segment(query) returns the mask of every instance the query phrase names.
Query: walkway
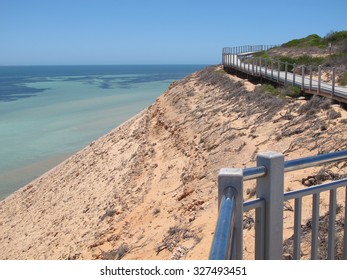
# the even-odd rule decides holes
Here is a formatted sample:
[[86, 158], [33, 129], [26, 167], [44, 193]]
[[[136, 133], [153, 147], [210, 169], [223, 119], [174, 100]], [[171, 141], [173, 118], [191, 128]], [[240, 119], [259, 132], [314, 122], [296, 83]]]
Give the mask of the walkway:
[[[337, 85], [337, 79], [336, 77], [338, 72], [344, 72], [347, 70], [331, 67], [333, 68], [324, 68], [320, 66], [314, 66], [298, 65], [280, 62], [276, 60], [252, 57], [254, 53], [270, 49], [275, 46], [270, 45], [266, 46], [260, 45], [262, 46], [248, 46], [229, 48], [223, 48], [223, 65], [226, 69], [230, 68], [234, 70], [239, 71], [251, 76], [263, 78], [283, 85], [290, 85], [300, 87], [303, 93], [316, 94], [330, 98], [347, 104], [347, 87]], [[330, 82], [323, 82], [322, 74]]]

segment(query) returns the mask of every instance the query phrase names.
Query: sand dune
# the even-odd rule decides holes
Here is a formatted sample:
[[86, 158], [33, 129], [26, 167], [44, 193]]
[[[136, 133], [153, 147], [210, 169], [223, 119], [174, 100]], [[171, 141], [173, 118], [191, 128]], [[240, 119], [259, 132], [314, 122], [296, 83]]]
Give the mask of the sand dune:
[[[216, 183], [218, 170], [223, 167], [253, 167], [256, 154], [268, 150], [283, 152], [288, 159], [346, 148], [347, 114], [340, 106], [318, 106], [304, 100], [282, 99], [257, 92], [253, 84], [235, 77], [223, 74], [218, 67], [210, 67], [173, 83], [155, 103], [119, 127], [89, 145], [53, 169], [4, 200], [0, 202], [0, 259], [207, 259], [217, 219], [217, 188]], [[303, 187], [301, 180], [319, 169], [286, 175], [286, 187], [293, 189]], [[285, 228], [291, 229], [291, 211], [285, 211]], [[251, 238], [246, 234], [246, 256], [253, 250]], [[251, 197], [254, 186], [250, 183], [245, 186], [245, 198]], [[345, 170], [344, 164], [328, 167], [334, 172], [339, 173]], [[290, 237], [290, 229], [285, 234], [285, 238]], [[309, 214], [304, 211], [304, 219]]]

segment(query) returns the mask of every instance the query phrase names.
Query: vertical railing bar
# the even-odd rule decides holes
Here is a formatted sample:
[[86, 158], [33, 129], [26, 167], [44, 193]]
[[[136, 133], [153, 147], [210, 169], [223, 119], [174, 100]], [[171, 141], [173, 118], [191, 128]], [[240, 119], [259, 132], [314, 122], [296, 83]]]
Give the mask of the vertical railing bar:
[[267, 78], [267, 59], [265, 59], [265, 78]]
[[321, 92], [320, 91], [321, 85], [321, 65], [319, 65], [318, 68], [318, 80], [317, 93]]
[[279, 84], [280, 80], [280, 61], [278, 61], [278, 67], [277, 72], [278, 70], [277, 77], [277, 81]]
[[310, 65], [310, 77], [309, 90], [312, 91], [312, 65]]
[[256, 222], [255, 227], [255, 259], [258, 260], [264, 260], [265, 258], [265, 246], [264, 242], [265, 236], [265, 205], [264, 203], [261, 207], [257, 207], [255, 213], [255, 218]]
[[294, 232], [293, 259], [298, 260], [300, 260], [301, 256], [300, 246], [301, 244], [301, 229], [302, 209], [302, 199], [301, 197], [295, 199], [295, 210], [294, 223]]
[[260, 56], [259, 61], [259, 67], [260, 73], [260, 77], [262, 77], [262, 70], [261, 72], [262, 68], [261, 70], [262, 66], [262, 59]]
[[302, 93], [304, 91], [305, 87], [305, 65], [302, 65], [302, 83], [301, 87]]
[[313, 260], [317, 260], [318, 258], [318, 239], [319, 219], [319, 205], [320, 195], [318, 192], [317, 194], [313, 194], [312, 213], [312, 227], [311, 246], [311, 259]]
[[332, 70], [332, 95], [334, 95], [335, 91], [335, 67], [333, 67]]
[[336, 189], [332, 189], [334, 190], [330, 190], [330, 194], [329, 211], [329, 220], [328, 239], [328, 259], [333, 260], [335, 257], [335, 231], [336, 211]]
[[252, 75], [256, 74], [254, 72], [254, 59], [252, 56]]

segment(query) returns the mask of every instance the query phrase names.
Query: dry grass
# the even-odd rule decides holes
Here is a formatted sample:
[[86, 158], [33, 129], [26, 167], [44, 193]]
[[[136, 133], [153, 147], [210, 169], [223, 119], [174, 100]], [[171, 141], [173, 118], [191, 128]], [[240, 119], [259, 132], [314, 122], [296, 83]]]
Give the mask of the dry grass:
[[[172, 259], [180, 259], [186, 255], [189, 251], [189, 250], [193, 248], [201, 241], [201, 237], [199, 237], [197, 233], [187, 227], [181, 226], [175, 225], [177, 226], [170, 227], [168, 231], [167, 230], [167, 235], [163, 238], [162, 243], [157, 246], [155, 250], [156, 250], [157, 256], [162, 250], [167, 250], [173, 253]], [[191, 245], [187, 246], [184, 242], [192, 240]]]
[[127, 244], [123, 243], [116, 249], [105, 252], [103, 251], [100, 256], [100, 259], [105, 260], [119, 260], [123, 258], [130, 250], [129, 246]]

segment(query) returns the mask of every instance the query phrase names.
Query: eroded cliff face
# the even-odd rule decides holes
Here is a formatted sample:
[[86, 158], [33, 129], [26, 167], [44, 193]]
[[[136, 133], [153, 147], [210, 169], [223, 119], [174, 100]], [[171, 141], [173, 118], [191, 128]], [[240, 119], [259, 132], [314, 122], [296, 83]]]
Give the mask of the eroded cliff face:
[[[209, 253], [217, 218], [217, 174], [221, 167], [253, 167], [257, 153], [269, 150], [283, 152], [287, 159], [345, 148], [346, 114], [342, 108], [317, 101], [316, 105], [312, 101], [280, 99], [261, 92], [248, 82], [226, 74], [218, 67], [209, 67], [172, 84], [154, 104], [130, 120], [94, 142], [61, 164], [6, 199], [0, 202], [0, 259], [207, 259]], [[308, 174], [300, 173], [285, 177], [291, 189], [302, 187], [301, 180]], [[245, 199], [254, 196], [254, 186], [250, 183], [245, 185]], [[344, 171], [344, 166], [338, 165], [329, 169], [336, 173]], [[244, 216], [252, 225], [252, 213]], [[251, 240], [247, 251], [252, 252]], [[289, 221], [284, 227], [290, 227]]]

